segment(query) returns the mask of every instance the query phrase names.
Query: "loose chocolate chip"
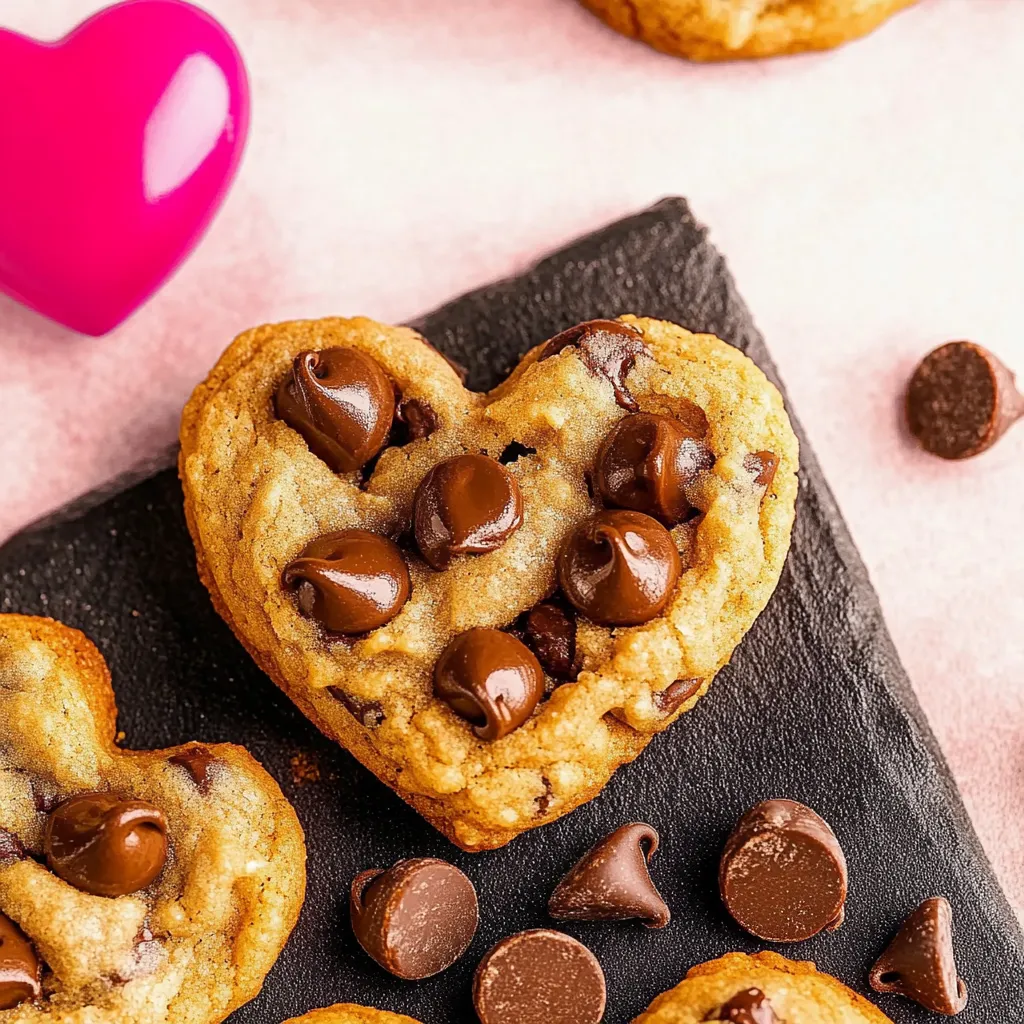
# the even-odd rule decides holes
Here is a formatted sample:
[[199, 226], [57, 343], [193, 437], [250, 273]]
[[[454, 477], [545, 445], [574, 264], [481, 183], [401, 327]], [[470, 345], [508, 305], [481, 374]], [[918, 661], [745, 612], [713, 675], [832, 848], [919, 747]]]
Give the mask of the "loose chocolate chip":
[[170, 763], [183, 767], [187, 771], [196, 787], [203, 794], [208, 793], [212, 781], [211, 772], [212, 767], [218, 763], [217, 759], [207, 748], [200, 746], [192, 746], [174, 755], [169, 759]]
[[430, 404], [423, 398], [408, 398], [400, 400], [395, 411], [395, 423], [392, 432], [391, 443], [398, 446], [427, 437], [439, 427], [439, 417]]
[[357, 635], [379, 628], [396, 616], [410, 595], [411, 583], [408, 568], [398, 546], [387, 538], [362, 529], [350, 529], [324, 535], [313, 541], [285, 568], [282, 578], [285, 587], [297, 593], [300, 611], [332, 632], [345, 635]]
[[45, 831], [44, 846], [49, 866], [56, 875], [80, 890], [94, 895], [116, 897], [134, 893], [149, 886], [161, 873], [167, 857], [167, 822], [163, 812], [148, 802], [128, 799], [106, 792], [83, 793], [61, 804], [49, 817]]
[[589, 949], [570, 936], [553, 930], [537, 929], [519, 933], [502, 940], [489, 951], [476, 970], [473, 988], [474, 1005], [481, 1024], [599, 1024], [603, 1017], [606, 1001], [606, 984], [601, 966]]
[[601, 625], [637, 625], [648, 621], [664, 611], [681, 573], [681, 560], [671, 535], [656, 519], [638, 512], [623, 510], [610, 510], [599, 513], [576, 528], [567, 539], [558, 558], [559, 579], [563, 591], [578, 611]]
[[376, 729], [384, 720], [384, 709], [376, 700], [362, 700], [347, 693], [339, 686], [327, 686], [327, 692], [345, 706], [345, 710], [365, 729]]
[[349, 472], [359, 469], [382, 449], [387, 439], [395, 412], [394, 387], [381, 366], [371, 357], [355, 349], [339, 347], [319, 351], [305, 351], [296, 356], [292, 368], [279, 385], [276, 394], [276, 413], [282, 420], [302, 435], [311, 450], [335, 472]]
[[647, 354], [640, 331], [631, 325], [617, 321], [600, 319], [581, 323], [558, 334], [545, 344], [538, 357], [538, 362], [560, 353], [567, 347], [576, 347], [585, 365], [591, 373], [605, 379], [612, 385], [616, 402], [621, 407], [633, 412], [638, 410], [638, 405], [626, 387], [625, 381], [639, 356]]
[[522, 496], [514, 476], [496, 460], [482, 454], [468, 453], [447, 460], [432, 468], [419, 484], [414, 501], [414, 533], [420, 551], [426, 561], [437, 570], [445, 569], [453, 556], [464, 554], [489, 552], [498, 549], [523, 522]]
[[670, 922], [670, 910], [650, 878], [648, 864], [659, 846], [659, 837], [655, 828], [643, 823], [632, 823], [620, 827], [595, 845], [581, 858], [554, 890], [548, 904], [549, 915], [558, 920], [617, 921], [640, 917], [649, 928], [663, 928]]
[[946, 344], [929, 353], [916, 369], [909, 384], [906, 399], [906, 411], [910, 431], [925, 450], [945, 459], [962, 459], [987, 451], [1024, 413], [1024, 398], [1017, 389], [1014, 376], [991, 352], [972, 342], [959, 341]]
[[500, 630], [477, 627], [456, 636], [441, 654], [434, 668], [434, 693], [458, 715], [472, 724], [475, 735], [484, 740], [494, 740], [506, 736], [528, 719], [544, 694], [544, 676], [540, 665], [533, 653], [517, 638]]
[[605, 438], [599, 450], [595, 467], [595, 480], [599, 493], [608, 505], [648, 513], [670, 527], [685, 520], [694, 509], [686, 492], [699, 473], [712, 467], [716, 458], [700, 437], [692, 436], [680, 422], [668, 416], [643, 412], [621, 419]]
[[769, 1001], [762, 991], [756, 988], [749, 988], [738, 993], [722, 1006], [717, 1019], [735, 1024], [780, 1024], [779, 1019], [776, 1015]]
[[847, 865], [841, 848], [829, 825], [809, 807], [790, 800], [770, 800], [753, 807], [740, 821], [726, 845], [720, 862], [719, 881], [721, 896], [730, 913], [742, 927], [757, 937], [773, 942], [793, 942], [807, 939], [824, 929], [833, 930], [842, 923], [847, 889]]
[[386, 871], [376, 869], [362, 872], [352, 883], [350, 904], [352, 927], [361, 946], [382, 967], [398, 977], [408, 980], [427, 978], [448, 968], [466, 951], [476, 931], [478, 920], [478, 903], [474, 887], [464, 873], [447, 862], [431, 858], [402, 860]]
[[958, 1014], [966, 1007], [968, 1000], [967, 986], [958, 976], [952, 940], [952, 910], [946, 898], [938, 897], [925, 900], [903, 923], [898, 933], [874, 966], [868, 979], [874, 991], [903, 995], [934, 1012], [950, 1015]]
[[40, 997], [41, 992], [41, 978], [42, 966], [30, 942], [14, 922], [0, 912], [0, 1011], [8, 1010]]
[[778, 467], [779, 459], [774, 453], [767, 451], [762, 451], [745, 456], [744, 468], [755, 477], [754, 484], [765, 492], [770, 489]]
[[15, 861], [24, 859], [26, 855], [24, 848], [17, 836], [10, 832], [0, 828], [0, 863], [7, 861]]
[[665, 717], [669, 717], [677, 711], [683, 704], [697, 693], [703, 684], [703, 679], [677, 679], [664, 690], [653, 694], [653, 702], [660, 713]]
[[556, 680], [575, 680], [580, 670], [576, 640], [577, 629], [575, 611], [558, 601], [550, 600], [542, 602], [526, 613], [522, 621], [522, 632], [524, 641], [537, 657], [544, 670]]

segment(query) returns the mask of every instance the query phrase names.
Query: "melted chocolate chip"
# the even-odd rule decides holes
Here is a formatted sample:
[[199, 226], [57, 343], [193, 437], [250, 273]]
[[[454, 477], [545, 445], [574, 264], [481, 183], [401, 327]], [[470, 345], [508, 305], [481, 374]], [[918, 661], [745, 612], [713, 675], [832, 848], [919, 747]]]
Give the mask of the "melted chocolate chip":
[[635, 413], [639, 407], [627, 388], [625, 381], [639, 356], [647, 354], [640, 330], [620, 321], [599, 319], [581, 323], [555, 336], [545, 344], [538, 357], [538, 362], [558, 354], [568, 347], [576, 347], [584, 364], [591, 373], [606, 380], [612, 385], [616, 402], [621, 407]]
[[713, 453], [699, 437], [692, 436], [680, 422], [667, 416], [650, 413], [637, 413], [620, 420], [604, 439], [598, 453], [595, 469], [595, 480], [599, 493], [608, 505], [648, 513], [670, 527], [685, 520], [694, 508], [687, 495], [687, 489], [701, 472], [711, 468], [715, 460]]
[[434, 668], [434, 693], [459, 716], [472, 724], [475, 735], [484, 740], [495, 740], [506, 736], [528, 719], [544, 694], [544, 675], [538, 660], [523, 643], [510, 634], [491, 628], [473, 628], [455, 637], [441, 654]]
[[825, 929], [832, 930], [842, 924], [847, 888], [847, 865], [841, 848], [829, 825], [810, 808], [791, 800], [769, 800], [755, 806], [740, 821], [727, 843], [720, 862], [719, 883], [722, 899], [733, 918], [750, 933], [769, 942], [792, 942], [805, 940]]
[[735, 1024], [781, 1024], [765, 994], [757, 988], [749, 988], [738, 993], [722, 1006], [717, 1019]]
[[24, 848], [17, 836], [10, 832], [0, 828], [0, 863], [7, 861], [15, 861], [24, 859], [26, 855]]
[[376, 869], [363, 872], [352, 882], [350, 909], [353, 930], [361, 946], [383, 968], [404, 980], [418, 980], [432, 976], [450, 967], [469, 947], [478, 925], [478, 903], [474, 887], [465, 874], [449, 863], [431, 857], [399, 861], [387, 871]]
[[200, 746], [192, 746], [174, 755], [169, 759], [170, 763], [183, 767], [188, 773], [199, 792], [203, 794], [208, 793], [212, 781], [211, 770], [214, 765], [218, 763], [217, 759], [207, 748]]
[[779, 463], [779, 458], [773, 453], [767, 450], [747, 455], [744, 461], [744, 468], [753, 475], [755, 485], [766, 492], [771, 488]]
[[632, 823], [621, 827], [600, 841], [581, 858], [554, 890], [548, 904], [549, 915], [558, 920], [614, 921], [641, 918], [649, 928], [664, 928], [669, 922], [671, 912], [650, 878], [648, 864], [659, 846], [659, 836], [655, 829], [645, 823]]
[[391, 444], [398, 446], [430, 436], [438, 428], [440, 421], [436, 412], [426, 400], [421, 398], [407, 398], [401, 400], [396, 407], [394, 425], [391, 438]]
[[664, 717], [670, 717], [688, 700], [698, 692], [703, 684], [703, 679], [680, 679], [676, 680], [662, 691], [656, 692], [653, 696], [654, 704]]
[[438, 570], [445, 569], [455, 555], [490, 552], [500, 547], [522, 525], [523, 511], [522, 497], [515, 477], [496, 460], [482, 454], [468, 453], [447, 460], [432, 468], [421, 481], [416, 493], [414, 505], [414, 532], [420, 552], [429, 565]]
[[603, 1017], [606, 1003], [606, 989], [604, 975], [600, 965], [589, 949], [568, 935], [547, 929], [535, 929], [505, 938], [492, 948], [481, 962], [474, 977], [473, 992], [474, 1005], [481, 1024], [599, 1024]]
[[146, 801], [126, 799], [111, 793], [96, 792], [77, 795], [59, 806], [48, 818], [44, 841], [48, 865], [57, 876], [82, 891], [99, 896], [116, 897], [131, 894], [147, 887], [160, 875], [166, 861], [168, 849], [166, 819], [162, 811]]
[[276, 413], [282, 420], [302, 435], [311, 450], [335, 472], [351, 472], [359, 469], [383, 448], [390, 431], [395, 411], [395, 398], [392, 383], [378, 363], [369, 356], [355, 349], [338, 347], [320, 351], [305, 351], [296, 356], [292, 368], [279, 385], [276, 394]]
[[916, 369], [909, 384], [906, 399], [906, 412], [910, 431], [926, 451], [946, 459], [963, 459], [979, 454], [992, 446], [1024, 413], [1024, 396], [1018, 391], [1013, 373], [989, 351], [970, 341], [959, 341], [945, 344], [928, 354]]
[[32, 1000], [38, 999], [41, 993], [41, 982], [42, 966], [29, 940], [13, 921], [0, 912], [0, 1011], [8, 1010]]
[[639, 511], [602, 511], [577, 527], [567, 538], [558, 559], [558, 572], [562, 590], [578, 611], [599, 624], [624, 626], [645, 623], [660, 614], [668, 604], [681, 572], [681, 561], [673, 539], [663, 525]]
[[313, 541], [284, 570], [282, 581], [285, 587], [296, 592], [300, 611], [334, 633], [352, 636], [365, 633], [386, 624], [398, 614], [412, 591], [408, 568], [398, 546], [387, 538], [362, 529], [349, 529], [325, 535]]
[[968, 999], [966, 984], [959, 979], [952, 940], [952, 911], [947, 899], [940, 897], [926, 900], [903, 922], [898, 933], [874, 966], [868, 979], [875, 992], [896, 993], [912, 1000], [931, 1011], [954, 1016], [966, 1007]]
[[337, 699], [364, 728], [371, 729], [377, 728], [385, 719], [385, 715], [382, 705], [376, 701], [367, 701], [351, 696], [339, 687], [330, 685], [328, 692]]
[[558, 601], [550, 600], [539, 603], [522, 617], [522, 639], [534, 653], [545, 671], [555, 679], [568, 681], [575, 680], [581, 668], [581, 661], [577, 648], [576, 638], [577, 628], [575, 611]]

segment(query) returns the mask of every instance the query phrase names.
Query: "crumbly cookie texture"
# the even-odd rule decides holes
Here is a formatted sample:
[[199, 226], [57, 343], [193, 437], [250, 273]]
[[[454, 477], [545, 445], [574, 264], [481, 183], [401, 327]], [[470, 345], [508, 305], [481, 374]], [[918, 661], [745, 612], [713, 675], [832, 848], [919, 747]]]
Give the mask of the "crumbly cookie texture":
[[406, 1016], [372, 1008], [351, 1004], [339, 1004], [329, 1008], [317, 1010], [283, 1023], [286, 1024], [418, 1024], [420, 1023]]
[[[333, 737], [464, 850], [498, 848], [524, 830], [553, 820], [598, 794], [618, 766], [635, 758], [656, 733], [694, 705], [771, 597], [787, 554], [797, 489], [798, 447], [780, 395], [753, 362], [723, 341], [661, 321], [624, 316], [642, 335], [648, 354], [638, 359], [625, 382], [642, 410], [692, 418], [695, 404], [708, 419], [707, 442], [718, 459], [700, 483], [701, 518], [690, 563], [663, 614], [639, 627], [610, 629], [579, 619], [577, 642], [584, 664], [577, 681], [559, 686], [522, 726], [497, 741], [483, 741], [432, 692], [432, 665], [450, 639], [473, 626], [505, 627], [555, 589], [557, 553], [568, 532], [599, 508], [586, 482], [601, 440], [624, 413], [607, 379], [590, 371], [576, 347], [539, 361], [541, 345], [529, 352], [506, 381], [488, 395], [467, 391], [445, 359], [415, 332], [365, 319], [308, 321], [261, 327], [238, 337], [194, 394], [182, 417], [180, 468], [188, 522], [197, 550], [199, 571], [219, 611], [259, 664], [324, 732]], [[523, 525], [497, 551], [459, 558], [439, 573], [411, 554], [412, 596], [393, 620], [352, 645], [328, 643], [281, 584], [282, 570], [311, 539], [350, 526], [396, 536], [409, 528], [415, 487], [434, 464], [470, 450], [500, 456], [513, 441], [532, 450], [508, 465], [523, 494]], [[274, 412], [272, 393], [300, 351], [346, 345], [373, 355], [405, 397], [427, 401], [441, 423], [430, 436], [384, 450], [369, 480], [332, 472]], [[744, 461], [763, 450], [775, 453], [780, 464], [764, 499]], [[696, 680], [697, 690], [680, 706], [664, 711], [657, 698], [676, 680]], [[375, 709], [360, 723], [338, 697]]]
[[[45, 965], [41, 999], [0, 1012], [3, 1024], [214, 1024], [256, 995], [300, 914], [305, 888], [305, 845], [299, 821], [275, 782], [244, 749], [227, 744], [204, 747], [212, 757], [202, 789], [185, 767], [170, 760], [196, 745], [151, 752], [122, 751], [114, 743], [116, 710], [106, 663], [84, 635], [49, 619], [0, 614], [0, 840], [0, 912], [21, 927]], [[116, 899], [86, 894], [51, 873], [41, 858], [47, 810], [78, 794], [105, 790], [154, 804], [166, 814], [170, 853], [162, 873], [148, 889]]]
[[891, 1020], [871, 1003], [829, 975], [818, 972], [813, 963], [790, 961], [773, 952], [762, 952], [752, 956], [741, 953], [731, 953], [721, 958], [695, 967], [688, 972], [686, 980], [654, 1000], [648, 1010], [635, 1020], [633, 1024], [693, 1024], [718, 1019], [721, 1008], [741, 991], [757, 988], [766, 996], [780, 1021], [808, 1024], [891, 1024]]
[[829, 49], [869, 33], [894, 14], [917, 0], [580, 0], [621, 34], [637, 38], [664, 52], [700, 62], [765, 57], [809, 51]]

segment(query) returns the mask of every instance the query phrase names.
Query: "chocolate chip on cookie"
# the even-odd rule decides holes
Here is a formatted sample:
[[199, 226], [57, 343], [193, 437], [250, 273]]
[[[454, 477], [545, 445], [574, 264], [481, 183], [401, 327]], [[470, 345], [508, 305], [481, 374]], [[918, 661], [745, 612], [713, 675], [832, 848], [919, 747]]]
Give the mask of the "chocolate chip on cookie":
[[490, 950], [479, 965], [474, 980], [473, 993], [474, 1005], [481, 1024], [599, 1024], [604, 1014], [606, 999], [605, 978], [600, 964], [588, 948], [570, 936], [553, 930], [539, 929], [520, 933], [502, 940]]
[[953, 460], [974, 456], [990, 448], [1024, 413], [1024, 398], [1017, 388], [1014, 375], [990, 352], [971, 341], [949, 342], [929, 353], [916, 369], [909, 383], [906, 399], [906, 410], [909, 429], [925, 450], [942, 458]]
[[642, 624], [657, 616], [667, 605], [681, 572], [681, 559], [671, 535], [656, 519], [642, 513], [625, 510], [611, 510], [598, 513], [575, 529], [564, 543], [558, 562], [559, 579], [563, 591], [579, 612], [599, 624], [623, 626]]
[[832, 930], [842, 925], [847, 888], [847, 867], [843, 852], [830, 826], [810, 808], [791, 800], [769, 800], [755, 806], [743, 816], [726, 844], [720, 863], [719, 882], [722, 899], [734, 919], [751, 934], [770, 942], [793, 942], [807, 939], [825, 929]]
[[13, 921], [0, 912], [0, 1011], [11, 1009], [40, 996], [42, 966], [29, 941]]
[[475, 734], [482, 740], [495, 740], [506, 736], [528, 719], [544, 694], [544, 675], [538, 660], [524, 644], [512, 635], [496, 629], [477, 627], [456, 636], [441, 654], [434, 668], [434, 693], [458, 715], [471, 723]]
[[399, 400], [395, 410], [395, 421], [392, 432], [392, 443], [401, 445], [430, 436], [438, 428], [440, 420], [436, 412], [425, 399], [412, 397]]
[[688, 700], [698, 693], [703, 684], [703, 680], [699, 678], [693, 679], [677, 679], [664, 690], [653, 694], [653, 701], [659, 712], [666, 718], [674, 714]]
[[296, 592], [301, 613], [315, 620], [330, 632], [351, 636], [369, 632], [391, 621], [406, 602], [411, 592], [411, 582], [407, 565], [398, 546], [389, 539], [366, 530], [350, 529], [324, 535], [311, 542], [284, 570], [282, 580], [285, 587]]
[[400, 978], [413, 981], [430, 977], [450, 967], [467, 949], [475, 934], [478, 922], [478, 902], [473, 884], [463, 872], [447, 862], [431, 858], [417, 858], [399, 862], [387, 870], [375, 869], [361, 872], [352, 883], [350, 901], [351, 925], [361, 946], [380, 966]]
[[754, 476], [754, 485], [766, 493], [770, 489], [778, 467], [778, 458], [773, 452], [761, 451], [746, 456], [743, 467]]
[[327, 691], [339, 701], [364, 728], [371, 729], [377, 728], [385, 720], [385, 715], [382, 705], [376, 700], [365, 700], [352, 696], [339, 687], [329, 686]]
[[217, 764], [217, 758], [212, 755], [208, 749], [202, 746], [192, 746], [168, 758], [170, 763], [185, 768], [199, 792], [204, 794], [208, 793], [212, 780], [213, 766]]
[[147, 887], [161, 874], [167, 857], [167, 821], [162, 811], [146, 801], [126, 799], [109, 792], [83, 793], [65, 802], [52, 812], [46, 826], [44, 844], [48, 865], [57, 876], [82, 891], [93, 895], [115, 897], [131, 894]]
[[950, 1015], [958, 1014], [967, 1006], [968, 995], [965, 983], [959, 979], [952, 939], [953, 924], [951, 906], [944, 897], [926, 899], [902, 924], [898, 933], [870, 972], [869, 981], [875, 991], [902, 995], [935, 1012]]
[[376, 360], [353, 348], [336, 347], [319, 351], [303, 351], [296, 356], [292, 368], [278, 386], [275, 403], [277, 415], [304, 438], [311, 451], [336, 472], [357, 471], [383, 448], [388, 438], [395, 412], [395, 397], [393, 384]]
[[523, 616], [521, 628], [523, 641], [534, 652], [545, 671], [555, 679], [568, 681], [576, 678], [581, 667], [576, 638], [577, 628], [575, 611], [558, 600], [547, 600], [538, 604]]
[[738, 993], [721, 1007], [717, 1019], [735, 1024], [781, 1024], [768, 999], [759, 988], [748, 988]]
[[713, 453], [700, 438], [691, 434], [684, 425], [674, 418], [659, 414], [642, 412], [621, 419], [605, 438], [598, 453], [594, 476], [595, 485], [606, 504], [650, 514], [669, 527], [681, 522], [694, 510], [686, 492], [699, 473], [711, 468], [715, 462]]
[[417, 489], [414, 505], [414, 534], [421, 554], [434, 569], [444, 570], [455, 555], [485, 553], [498, 549], [521, 526], [523, 519], [522, 495], [514, 476], [498, 461], [482, 454], [468, 453], [447, 460], [433, 467], [425, 476]]
[[614, 921], [641, 918], [649, 928], [663, 928], [670, 922], [670, 910], [650, 878], [648, 864], [659, 846], [659, 836], [654, 828], [644, 823], [632, 823], [620, 827], [595, 845], [581, 858], [554, 890], [548, 904], [549, 915], [558, 920]]

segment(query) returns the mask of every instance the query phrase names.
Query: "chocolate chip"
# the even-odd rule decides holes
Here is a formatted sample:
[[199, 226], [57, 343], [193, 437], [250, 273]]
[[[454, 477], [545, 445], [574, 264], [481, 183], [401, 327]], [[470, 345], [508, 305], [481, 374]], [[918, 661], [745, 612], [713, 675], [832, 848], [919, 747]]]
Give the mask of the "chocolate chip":
[[668, 416], [644, 412], [622, 418], [605, 438], [599, 450], [595, 466], [595, 482], [601, 496], [608, 505], [648, 513], [670, 527], [684, 520], [694, 510], [686, 491], [701, 472], [712, 468], [716, 459], [700, 437], [692, 436], [680, 422]]
[[167, 857], [167, 823], [163, 812], [146, 801], [126, 799], [111, 793], [96, 792], [77, 795], [59, 806], [49, 817], [45, 831], [44, 846], [49, 866], [56, 875], [80, 890], [93, 895], [115, 897], [131, 894], [147, 887], [160, 875]]
[[514, 636], [499, 630], [487, 628], [473, 628], [455, 637], [441, 654], [434, 668], [434, 693], [458, 715], [472, 724], [475, 735], [484, 740], [495, 740], [506, 736], [528, 719], [544, 694], [544, 677], [540, 664], [530, 650]]
[[381, 366], [371, 357], [355, 349], [336, 347], [320, 351], [305, 351], [296, 356], [292, 368], [278, 386], [275, 403], [277, 415], [304, 438], [311, 451], [337, 473], [358, 470], [383, 448], [391, 428], [395, 410], [394, 387]]
[[538, 362], [560, 353], [567, 347], [576, 347], [585, 365], [591, 373], [605, 379], [612, 385], [616, 402], [621, 407], [635, 413], [639, 407], [624, 383], [638, 356], [647, 354], [640, 330], [620, 321], [599, 319], [581, 323], [558, 334], [545, 344], [538, 357]]
[[524, 642], [532, 650], [547, 673], [558, 680], [575, 680], [581, 667], [576, 640], [577, 628], [575, 611], [558, 601], [550, 600], [540, 603], [526, 613], [522, 620], [522, 633]]
[[603, 1017], [606, 1001], [606, 984], [601, 966], [589, 949], [568, 935], [547, 929], [538, 929], [520, 933], [501, 940], [484, 958], [476, 971], [473, 988], [474, 1005], [481, 1024], [599, 1024]]
[[13, 921], [0, 912], [0, 1011], [9, 1010], [31, 1000], [38, 999], [41, 993], [41, 980], [42, 966], [29, 940]]
[[749, 988], [738, 993], [721, 1007], [717, 1019], [735, 1024], [781, 1024], [765, 994], [757, 988]]
[[870, 972], [869, 981], [875, 991], [902, 995], [937, 1013], [954, 1015], [966, 1008], [968, 997], [966, 985], [959, 979], [952, 940], [952, 910], [946, 898], [938, 897], [925, 900], [903, 923], [898, 933]]
[[282, 581], [285, 588], [296, 591], [301, 614], [314, 619], [331, 632], [346, 635], [357, 635], [379, 628], [396, 616], [410, 595], [411, 583], [408, 568], [398, 546], [389, 539], [365, 530], [350, 529], [324, 535], [313, 541], [284, 570]]
[[0, 863], [7, 861], [15, 861], [24, 859], [26, 855], [24, 848], [18, 837], [14, 834], [4, 829], [0, 828]]
[[990, 448], [1010, 426], [1024, 415], [1024, 398], [1017, 389], [1014, 376], [991, 352], [972, 342], [959, 341], [946, 344], [929, 353], [916, 369], [910, 381], [906, 398], [906, 411], [910, 431], [925, 450], [945, 459], [961, 459], [976, 455]]
[[371, 729], [377, 728], [385, 720], [385, 716], [382, 705], [376, 701], [367, 701], [351, 696], [339, 687], [331, 686], [327, 688], [329, 693], [342, 703], [349, 712], [364, 728]]
[[383, 968], [404, 980], [418, 980], [432, 976], [450, 967], [468, 948], [478, 925], [478, 904], [474, 887], [464, 873], [449, 863], [431, 858], [402, 860], [386, 871], [376, 869], [362, 872], [352, 883], [350, 903], [352, 927], [361, 946]]
[[438, 570], [445, 569], [455, 555], [490, 552], [497, 549], [521, 526], [523, 518], [522, 496], [514, 476], [496, 460], [482, 454], [468, 453], [444, 461], [431, 469], [419, 484], [414, 501], [414, 533], [420, 552], [429, 565]]
[[651, 517], [638, 512], [623, 510], [608, 510], [597, 514], [577, 527], [567, 538], [558, 559], [558, 572], [562, 590], [578, 611], [599, 624], [624, 626], [644, 623], [661, 613], [667, 605], [681, 573], [681, 561], [673, 539], [664, 526]]
[[744, 929], [758, 937], [771, 942], [793, 942], [807, 939], [824, 929], [833, 930], [842, 923], [847, 889], [847, 865], [841, 848], [829, 825], [810, 808], [791, 800], [769, 800], [755, 806], [740, 821], [727, 843], [720, 862], [719, 881], [721, 896], [729, 912]]
[[398, 446], [430, 436], [439, 426], [439, 417], [430, 404], [423, 398], [407, 398], [401, 400], [396, 407], [394, 425], [391, 437], [391, 444]]
[[203, 794], [208, 793], [212, 781], [211, 770], [218, 760], [207, 748], [200, 746], [192, 746], [168, 758], [170, 763], [185, 768], [199, 792]]
[[680, 679], [676, 680], [662, 691], [653, 694], [653, 702], [660, 713], [665, 717], [671, 717], [682, 705], [699, 691], [703, 684], [703, 679]]
[[643, 823], [632, 823], [620, 827], [595, 845], [583, 856], [557, 886], [548, 903], [549, 915], [559, 920], [615, 921], [639, 918], [650, 928], [663, 928], [670, 922], [670, 910], [650, 878], [648, 864], [659, 846], [659, 837], [655, 828]]
[[744, 468], [753, 475], [755, 485], [766, 492], [771, 488], [779, 463], [779, 459], [774, 453], [767, 451], [761, 451], [747, 455], [744, 461]]

